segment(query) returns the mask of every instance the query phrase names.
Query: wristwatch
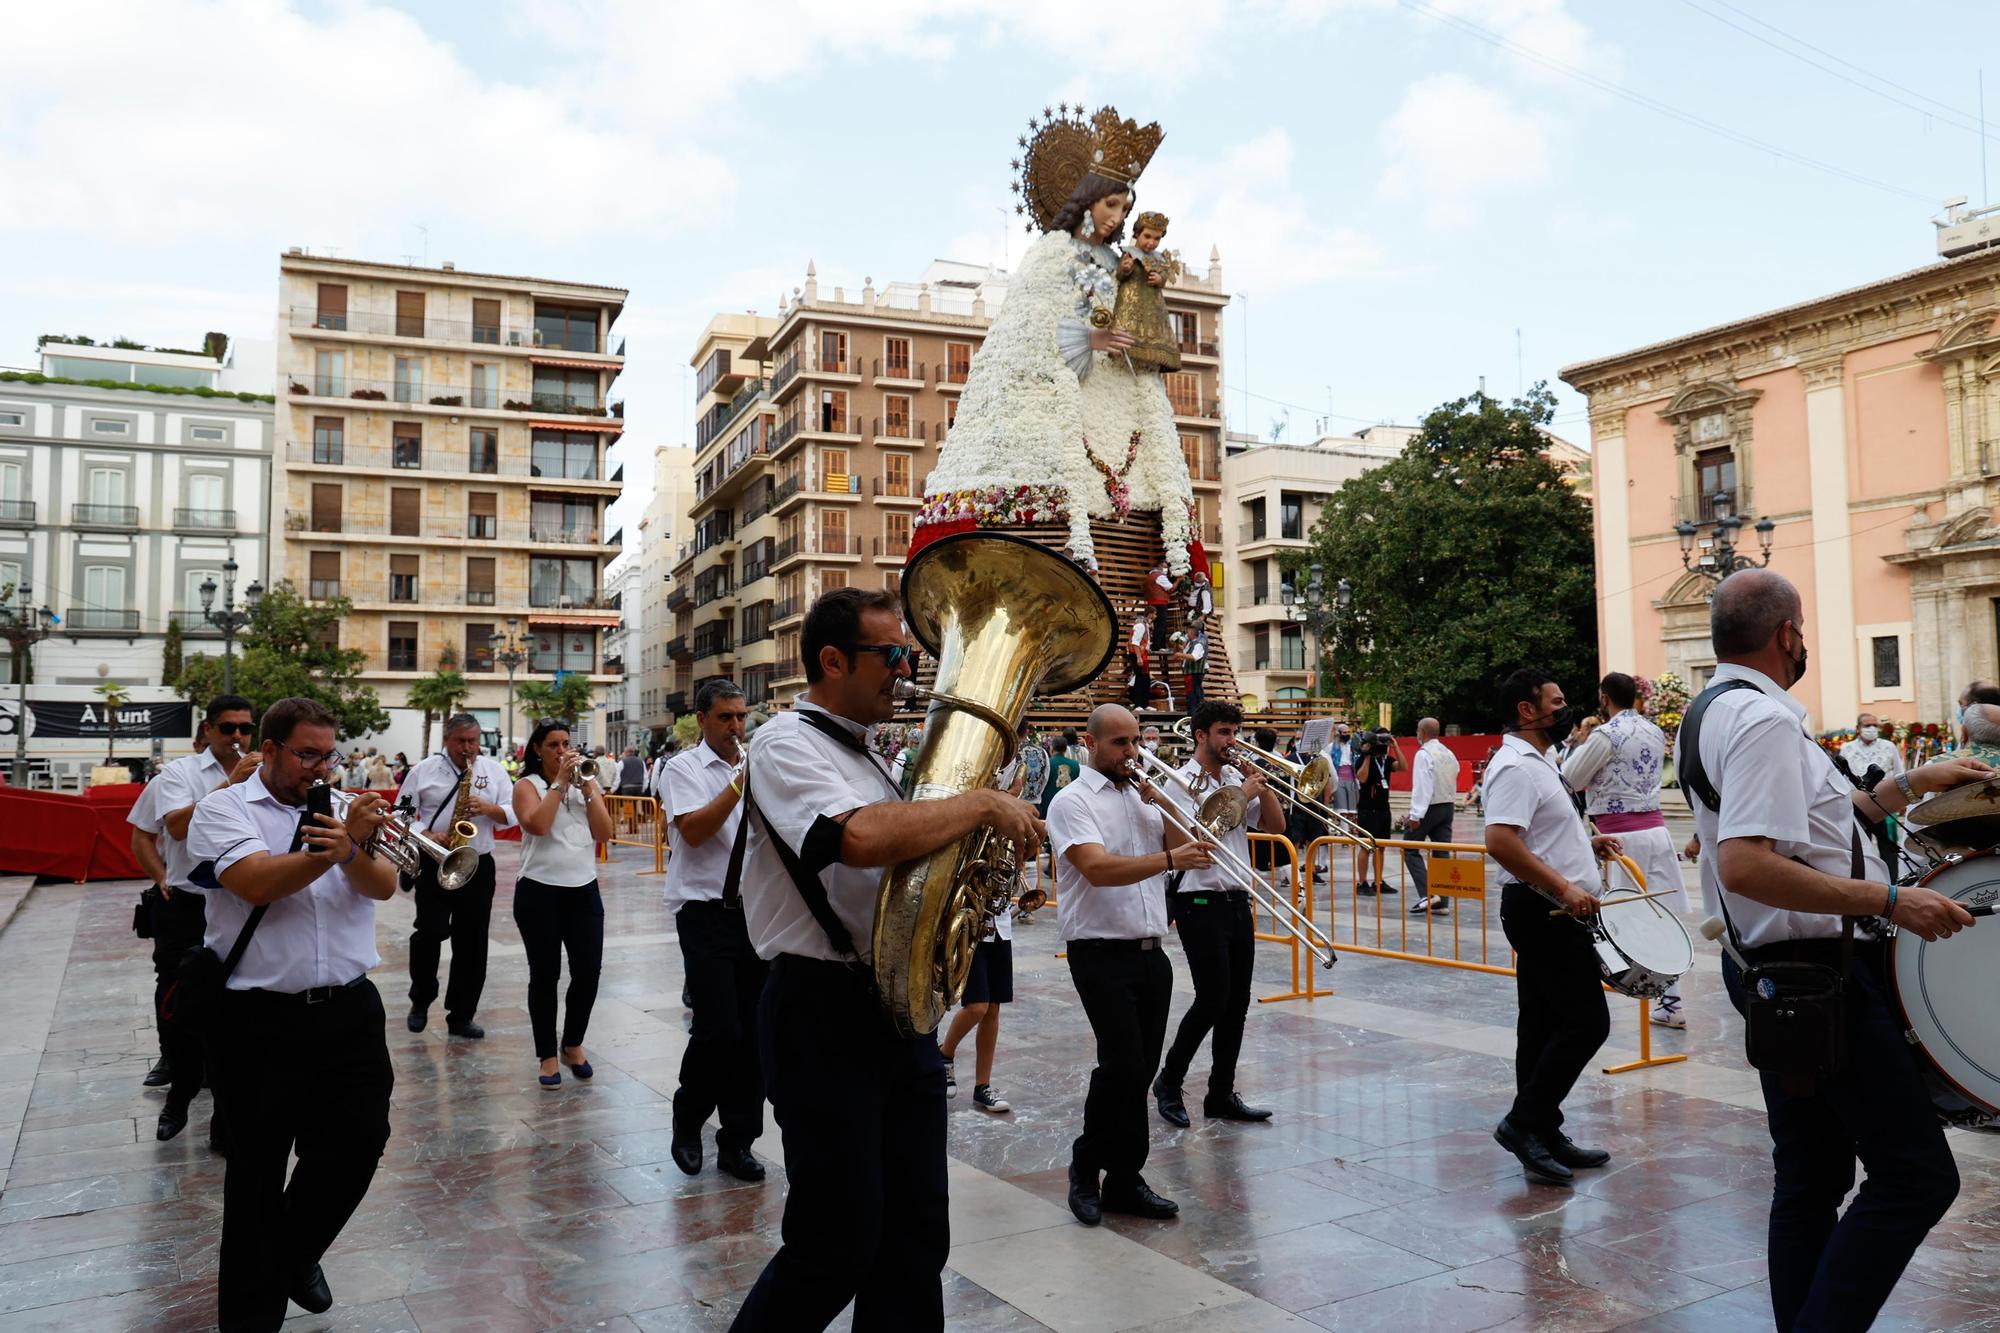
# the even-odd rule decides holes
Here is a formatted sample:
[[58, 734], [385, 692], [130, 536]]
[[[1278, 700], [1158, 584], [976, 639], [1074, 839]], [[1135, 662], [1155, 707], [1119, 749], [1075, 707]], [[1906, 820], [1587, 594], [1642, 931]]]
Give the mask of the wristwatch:
[[1913, 788], [1907, 772], [1895, 774], [1894, 783], [1904, 796], [1907, 805], [1914, 806], [1919, 799]]

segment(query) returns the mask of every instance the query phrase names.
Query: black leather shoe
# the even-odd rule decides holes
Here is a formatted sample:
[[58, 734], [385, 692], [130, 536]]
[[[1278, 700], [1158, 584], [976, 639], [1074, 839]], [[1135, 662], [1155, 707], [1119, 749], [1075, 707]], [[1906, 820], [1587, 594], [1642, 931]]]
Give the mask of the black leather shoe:
[[1573, 1182], [1573, 1172], [1552, 1154], [1548, 1145], [1540, 1136], [1521, 1130], [1509, 1119], [1503, 1119], [1494, 1132], [1494, 1139], [1517, 1158], [1530, 1176], [1549, 1183], [1567, 1185]]
[[310, 1270], [295, 1275], [288, 1294], [291, 1301], [310, 1313], [317, 1314], [326, 1312], [333, 1305], [333, 1297], [320, 1265], [315, 1264]]
[[717, 1167], [723, 1173], [747, 1182], [759, 1182], [766, 1178], [766, 1168], [746, 1149], [718, 1149]]
[[156, 1063], [149, 1070], [143, 1080], [143, 1087], [157, 1087], [169, 1085], [173, 1079], [168, 1058], [163, 1053]]
[[1179, 1211], [1178, 1204], [1154, 1192], [1142, 1178], [1136, 1178], [1131, 1185], [1113, 1190], [1105, 1190], [1101, 1200], [1102, 1211], [1158, 1220], [1176, 1217]]
[[677, 1167], [685, 1174], [691, 1176], [699, 1174], [703, 1165], [703, 1144], [698, 1131], [694, 1135], [684, 1137], [676, 1131], [670, 1145], [670, 1155]]
[[1258, 1122], [1270, 1120], [1273, 1114], [1271, 1109], [1246, 1105], [1238, 1094], [1233, 1092], [1223, 1099], [1205, 1099], [1203, 1106], [1204, 1115], [1209, 1118], [1249, 1122]]
[[1161, 1079], [1156, 1078], [1152, 1090], [1155, 1096], [1159, 1113], [1167, 1122], [1181, 1128], [1190, 1127], [1191, 1119], [1185, 1107], [1182, 1091], [1179, 1087], [1168, 1085]]
[[1585, 1169], [1603, 1167], [1610, 1159], [1610, 1153], [1603, 1149], [1579, 1146], [1559, 1131], [1545, 1138], [1551, 1156], [1562, 1165], [1572, 1169]]
[[1096, 1226], [1101, 1223], [1103, 1210], [1095, 1171], [1085, 1173], [1073, 1162], [1069, 1169], [1069, 1181], [1068, 1202], [1070, 1209], [1079, 1222], [1088, 1226]]
[[409, 1031], [413, 1033], [420, 1033], [425, 1029], [427, 1022], [427, 1006], [419, 1005], [413, 1005], [407, 1017], [406, 1024]]
[[485, 1035], [485, 1030], [475, 1022], [467, 1021], [460, 1023], [448, 1023], [448, 1033], [453, 1036], [469, 1039], [482, 1039]]
[[156, 1129], [156, 1139], [163, 1142], [173, 1139], [186, 1127], [188, 1116], [186, 1107], [175, 1107], [170, 1105], [162, 1110], [158, 1117]]

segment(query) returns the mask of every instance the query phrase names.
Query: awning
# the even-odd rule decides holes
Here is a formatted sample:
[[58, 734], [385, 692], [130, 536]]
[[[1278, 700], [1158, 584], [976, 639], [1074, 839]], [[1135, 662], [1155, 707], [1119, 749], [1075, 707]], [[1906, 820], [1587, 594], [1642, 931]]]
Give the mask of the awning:
[[560, 419], [532, 420], [529, 424], [532, 429], [578, 430], [595, 431], [603, 433], [622, 433], [624, 429], [622, 419], [566, 417]]
[[552, 615], [531, 614], [528, 619], [531, 626], [541, 625], [598, 628], [613, 627], [620, 623], [620, 613], [615, 611], [599, 613], [600, 618], [593, 618], [578, 614]]
[[531, 354], [529, 358], [531, 364], [537, 365], [602, 371], [607, 370], [616, 370], [616, 367], [607, 366], [603, 360], [592, 361], [535, 354]]

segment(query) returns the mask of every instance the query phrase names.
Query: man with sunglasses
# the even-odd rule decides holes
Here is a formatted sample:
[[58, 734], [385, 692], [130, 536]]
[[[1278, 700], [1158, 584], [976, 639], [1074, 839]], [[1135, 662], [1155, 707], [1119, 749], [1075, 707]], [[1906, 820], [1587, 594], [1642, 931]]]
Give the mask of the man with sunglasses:
[[496, 884], [494, 830], [518, 823], [512, 807], [513, 785], [499, 761], [480, 752], [481, 726], [476, 716], [461, 713], [445, 722], [443, 747], [412, 767], [397, 791], [397, 803], [414, 809], [414, 823], [439, 841], [449, 843], [463, 778], [470, 766], [469, 808], [475, 832], [470, 844], [478, 853], [478, 870], [460, 889], [447, 891], [439, 884], [437, 863], [424, 857], [414, 878], [416, 918], [409, 944], [410, 1002], [406, 1026], [413, 1033], [425, 1030], [429, 1006], [439, 994], [438, 972], [443, 942], [452, 942], [452, 962], [444, 995], [448, 1034], [467, 1039], [483, 1038], [485, 1030], [473, 1020], [487, 972], [489, 925]]
[[[250, 745], [254, 728], [252, 704], [241, 696], [224, 694], [210, 700], [198, 735], [202, 746], [195, 753], [170, 761], [146, 787], [130, 813], [132, 851], [143, 865], [155, 866], [158, 895], [150, 910], [156, 983], [154, 1010], [159, 1029], [162, 1080], [148, 1074], [147, 1086], [170, 1082], [167, 1099], [156, 1123], [156, 1139], [169, 1141], [185, 1128], [190, 1104], [204, 1085], [205, 1065], [212, 1063], [198, 1034], [160, 1019], [160, 1002], [186, 953], [202, 945], [206, 922], [204, 889], [189, 882], [195, 863], [186, 847], [188, 828], [198, 802], [219, 789], [242, 782], [256, 772], [262, 758]], [[223, 1118], [218, 1104], [210, 1122], [210, 1146], [219, 1152], [223, 1145]]]
[[877, 895], [884, 868], [946, 848], [982, 825], [1032, 847], [1045, 832], [1031, 805], [990, 787], [940, 799], [906, 802], [868, 742], [871, 730], [894, 715], [896, 685], [916, 672], [895, 596], [885, 591], [843, 587], [818, 598], [803, 621], [801, 652], [808, 686], [791, 707], [758, 728], [748, 748], [744, 815], [725, 879], [724, 902], [740, 899], [751, 944], [773, 966], [759, 1005], [759, 1048], [766, 1086], [781, 1131], [788, 1184], [781, 1249], [767, 1266], [732, 1327], [740, 1332], [822, 1330], [852, 1301], [854, 1333], [922, 1333], [943, 1328], [940, 1274], [949, 1252], [944, 1070], [934, 1034], [899, 1035], [877, 996], [870, 961]]

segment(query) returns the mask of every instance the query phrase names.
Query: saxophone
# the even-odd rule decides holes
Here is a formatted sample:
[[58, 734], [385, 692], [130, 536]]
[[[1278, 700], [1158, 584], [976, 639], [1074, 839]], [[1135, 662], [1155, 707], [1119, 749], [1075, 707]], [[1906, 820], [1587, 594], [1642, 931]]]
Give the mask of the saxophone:
[[471, 821], [472, 784], [476, 760], [468, 760], [459, 783], [452, 817], [451, 828], [447, 844], [448, 849], [455, 850], [468, 844], [476, 834], [476, 827]]

